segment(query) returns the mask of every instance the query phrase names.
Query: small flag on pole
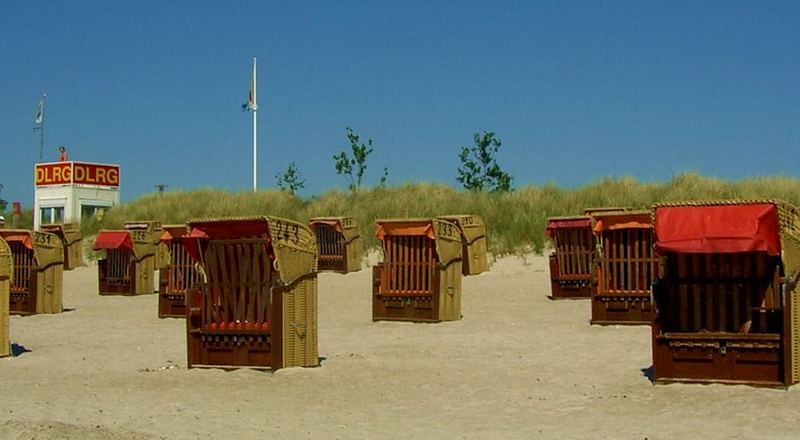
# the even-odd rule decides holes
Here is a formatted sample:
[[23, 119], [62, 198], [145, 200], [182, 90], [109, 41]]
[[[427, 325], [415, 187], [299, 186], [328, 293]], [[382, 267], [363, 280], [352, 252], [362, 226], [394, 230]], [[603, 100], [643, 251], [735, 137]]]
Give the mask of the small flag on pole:
[[42, 98], [38, 103], [35, 112], [34, 119], [34, 123], [39, 126], [41, 126], [43, 122], [44, 114], [44, 98]]
[[243, 110], [248, 111], [258, 111], [258, 106], [256, 100], [255, 70], [255, 65], [254, 69], [251, 75], [249, 86], [248, 98], [246, 103], [242, 105]]

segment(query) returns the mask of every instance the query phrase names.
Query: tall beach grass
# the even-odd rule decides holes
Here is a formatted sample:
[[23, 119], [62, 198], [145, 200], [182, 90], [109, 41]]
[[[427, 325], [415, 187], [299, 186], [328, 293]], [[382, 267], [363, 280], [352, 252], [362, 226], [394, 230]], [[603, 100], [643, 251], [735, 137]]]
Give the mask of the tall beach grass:
[[305, 222], [312, 216], [355, 216], [366, 246], [375, 246], [374, 221], [379, 218], [420, 217], [465, 213], [481, 215], [487, 224], [489, 248], [493, 254], [541, 252], [547, 244], [544, 232], [547, 217], [580, 214], [586, 207], [620, 206], [647, 208], [656, 202], [708, 199], [757, 199], [774, 198], [800, 205], [800, 180], [788, 177], [763, 177], [729, 181], [707, 177], [694, 173], [682, 173], [663, 183], [642, 183], [633, 178], [605, 178], [590, 184], [572, 189], [558, 187], [552, 184], [523, 187], [509, 193], [494, 194], [461, 190], [440, 184], [412, 183], [394, 187], [363, 188], [355, 192], [330, 191], [308, 198], [300, 198], [279, 190], [266, 190], [255, 193], [205, 189], [144, 195], [109, 211], [102, 221], [92, 220], [81, 225], [85, 235], [90, 235], [102, 228], [119, 228], [125, 220], [160, 220], [164, 224], [185, 222], [191, 219], [251, 215], [273, 215]]

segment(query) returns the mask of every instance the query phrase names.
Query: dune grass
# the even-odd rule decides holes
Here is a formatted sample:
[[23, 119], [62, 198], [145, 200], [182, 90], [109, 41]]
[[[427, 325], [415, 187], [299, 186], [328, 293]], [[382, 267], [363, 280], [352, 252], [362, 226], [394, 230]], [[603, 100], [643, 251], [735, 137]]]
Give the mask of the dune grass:
[[663, 183], [642, 183], [633, 178], [605, 178], [593, 183], [573, 189], [561, 188], [551, 184], [519, 188], [515, 192], [495, 194], [460, 190], [441, 184], [413, 183], [387, 188], [364, 188], [356, 192], [331, 191], [308, 198], [295, 197], [283, 191], [235, 192], [211, 189], [147, 194], [109, 211], [102, 221], [90, 220], [81, 225], [85, 235], [90, 235], [102, 228], [119, 228], [125, 220], [160, 220], [164, 224], [185, 222], [189, 219], [267, 214], [306, 222], [310, 216], [355, 216], [367, 247], [378, 244], [374, 236], [374, 221], [379, 218], [426, 217], [448, 214], [470, 213], [482, 216], [487, 224], [490, 251], [496, 255], [514, 253], [541, 252], [547, 244], [544, 233], [547, 217], [580, 214], [585, 207], [622, 206], [647, 209], [656, 202], [727, 198], [755, 199], [776, 198], [800, 205], [800, 180], [787, 177], [763, 177], [729, 181], [701, 176], [696, 173], [682, 173]]

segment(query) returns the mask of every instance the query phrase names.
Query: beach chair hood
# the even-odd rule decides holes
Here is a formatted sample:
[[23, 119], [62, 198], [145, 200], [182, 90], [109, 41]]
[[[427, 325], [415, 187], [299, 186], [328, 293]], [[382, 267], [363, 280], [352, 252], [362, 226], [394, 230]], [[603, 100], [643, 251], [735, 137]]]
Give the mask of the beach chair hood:
[[458, 226], [454, 223], [446, 220], [434, 219], [378, 219], [376, 223], [376, 235], [379, 240], [383, 240], [385, 236], [415, 236], [424, 235], [434, 240], [440, 265], [445, 266], [454, 261], [462, 259], [462, 241]]
[[190, 232], [184, 239], [184, 244], [191, 257], [202, 262], [203, 242], [212, 239], [227, 239], [263, 237], [266, 242], [271, 243], [275, 258], [280, 280], [283, 285], [290, 285], [302, 277], [315, 272], [317, 268], [317, 257], [316, 240], [312, 232], [306, 225], [290, 220], [267, 216], [242, 217], [196, 220], [189, 221]]

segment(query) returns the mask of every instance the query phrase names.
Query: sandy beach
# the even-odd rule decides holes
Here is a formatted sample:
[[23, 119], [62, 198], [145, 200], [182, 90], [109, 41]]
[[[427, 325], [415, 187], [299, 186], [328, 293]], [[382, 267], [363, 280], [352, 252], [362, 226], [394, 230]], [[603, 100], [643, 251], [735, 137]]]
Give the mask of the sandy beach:
[[550, 301], [546, 258], [539, 256], [501, 258], [488, 273], [463, 279], [463, 319], [457, 322], [422, 324], [371, 321], [370, 269], [346, 275], [324, 273], [319, 275], [319, 327], [320, 367], [286, 369], [273, 373], [243, 369], [234, 371], [186, 369], [186, 328], [183, 319], [157, 319], [157, 296], [101, 297], [97, 294], [97, 267], [92, 265], [64, 273], [64, 314], [11, 317], [11, 338], [18, 356], [0, 359], [0, 438], [99, 438], [103, 439], [154, 438], [508, 438], [609, 438], [636, 439], [715, 438], [800, 438], [800, 386], [782, 390], [723, 385], [653, 385], [645, 374], [651, 363], [649, 327], [590, 326], [588, 300]]

